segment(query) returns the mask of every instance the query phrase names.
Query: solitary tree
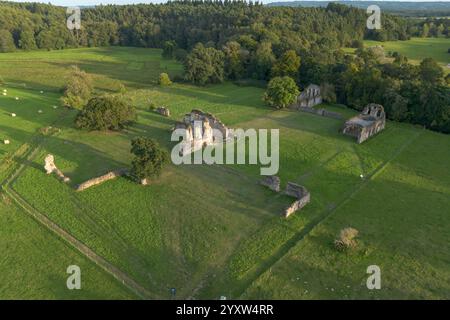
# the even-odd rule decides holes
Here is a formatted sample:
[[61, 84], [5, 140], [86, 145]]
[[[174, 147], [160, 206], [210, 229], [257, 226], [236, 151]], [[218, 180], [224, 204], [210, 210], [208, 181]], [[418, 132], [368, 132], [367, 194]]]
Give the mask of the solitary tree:
[[76, 118], [75, 123], [77, 128], [92, 130], [119, 130], [124, 128], [136, 119], [136, 112], [134, 107], [126, 102], [120, 97], [108, 95], [91, 98], [88, 103]]
[[288, 106], [294, 102], [297, 97], [299, 93], [298, 87], [293, 79], [287, 76], [282, 77], [276, 77], [270, 80], [263, 98], [270, 106], [277, 108], [284, 108]]
[[89, 74], [81, 70], [77, 66], [72, 66], [68, 81], [64, 89], [64, 93], [61, 99], [62, 102], [65, 106], [80, 109], [85, 106], [87, 102], [91, 96], [92, 90], [92, 80]]
[[132, 145], [131, 152], [134, 156], [131, 172], [133, 176], [140, 180], [142, 184], [147, 184], [147, 179], [154, 177], [159, 176], [163, 168], [169, 161], [169, 153], [159, 145], [154, 139], [143, 137], [139, 137], [132, 140], [131, 145]]
[[162, 57], [165, 58], [170, 59], [174, 58], [174, 54], [176, 49], [177, 49], [177, 45], [175, 41], [171, 40], [169, 41], [165, 41], [163, 45]]

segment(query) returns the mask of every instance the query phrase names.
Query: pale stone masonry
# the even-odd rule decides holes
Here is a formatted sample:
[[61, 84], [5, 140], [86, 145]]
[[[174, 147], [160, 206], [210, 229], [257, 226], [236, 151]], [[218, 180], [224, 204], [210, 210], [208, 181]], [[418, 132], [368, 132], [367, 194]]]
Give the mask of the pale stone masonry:
[[[219, 120], [213, 115], [194, 108], [191, 112], [185, 115], [182, 121], [175, 124], [174, 130], [179, 129], [185, 130], [185, 142], [180, 153], [186, 155], [200, 149], [205, 146], [229, 140], [232, 136], [232, 132]], [[214, 130], [218, 130], [221, 134], [222, 141], [217, 141], [218, 137], [214, 136]]]
[[122, 168], [124, 169], [120, 169], [113, 171], [109, 172], [101, 176], [91, 179], [80, 184], [74, 189], [77, 191], [83, 191], [93, 186], [97, 185], [124, 175], [128, 174], [128, 169]]
[[381, 131], [385, 128], [386, 118], [385, 112], [383, 106], [376, 104], [372, 103], [367, 105], [361, 113], [361, 114], [346, 121], [342, 133], [356, 138], [359, 144]]
[[70, 181], [70, 178], [66, 177], [56, 166], [54, 160], [54, 156], [50, 154], [48, 154], [44, 160], [45, 162], [44, 169], [45, 167], [46, 172], [48, 175], [54, 173], [63, 181], [67, 183], [68, 182]]
[[288, 217], [293, 213], [301, 209], [305, 206], [310, 202], [310, 192], [303, 186], [290, 182], [289, 181], [286, 187], [285, 194], [293, 197], [298, 199], [285, 209], [283, 213], [284, 217]]
[[319, 86], [315, 84], [309, 84], [305, 89], [298, 97], [297, 100], [297, 106], [300, 107], [306, 107], [311, 108], [314, 106], [322, 103], [322, 99], [320, 86]]
[[265, 176], [260, 182], [261, 185], [263, 185], [276, 192], [279, 192], [280, 190], [280, 178], [277, 176]]

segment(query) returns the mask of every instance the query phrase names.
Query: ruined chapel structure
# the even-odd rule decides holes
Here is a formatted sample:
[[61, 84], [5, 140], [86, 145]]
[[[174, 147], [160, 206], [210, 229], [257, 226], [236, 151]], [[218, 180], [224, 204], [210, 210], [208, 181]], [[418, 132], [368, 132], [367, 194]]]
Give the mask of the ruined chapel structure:
[[219, 120], [213, 115], [194, 108], [191, 112], [186, 114], [181, 122], [177, 122], [174, 129], [180, 129], [184, 130], [184, 142], [180, 154], [186, 155], [202, 148], [205, 146], [226, 141], [232, 138], [232, 131], [228, 128]]
[[352, 136], [356, 138], [358, 143], [361, 143], [379, 132], [385, 128], [386, 117], [385, 112], [383, 106], [377, 104], [371, 103], [366, 106], [362, 112], [362, 113], [355, 117], [353, 117], [346, 121], [342, 132], [347, 135]]
[[[283, 210], [282, 215], [286, 218], [295, 212], [300, 210], [304, 207], [310, 202], [311, 198], [310, 192], [303, 186], [297, 184], [292, 182], [288, 182], [284, 194], [297, 199], [293, 202]], [[280, 191], [280, 178], [277, 176], [268, 176], [263, 178], [260, 182], [260, 184], [267, 187], [273, 191], [278, 192]]]
[[303, 108], [308, 107], [306, 108], [311, 108], [314, 106], [322, 103], [322, 99], [320, 86], [313, 84], [309, 84], [305, 89], [298, 97], [297, 100], [297, 107]]

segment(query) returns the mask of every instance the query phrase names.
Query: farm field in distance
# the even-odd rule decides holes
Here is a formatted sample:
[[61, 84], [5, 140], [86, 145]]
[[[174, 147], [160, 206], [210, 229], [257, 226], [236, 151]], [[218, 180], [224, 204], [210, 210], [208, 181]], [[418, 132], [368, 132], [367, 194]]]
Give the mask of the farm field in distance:
[[433, 59], [446, 66], [450, 61], [450, 54], [447, 52], [450, 46], [450, 40], [446, 38], [411, 38], [410, 40], [402, 41], [387, 41], [383, 42], [366, 40], [364, 42], [366, 46], [382, 45], [385, 49], [385, 51], [398, 52], [408, 57], [412, 61], [418, 63], [423, 59], [428, 57]]
[[[442, 66], [446, 74], [450, 73], [450, 68], [446, 67], [450, 62], [450, 53], [447, 52], [450, 47], [450, 40], [446, 38], [411, 38], [410, 40], [402, 41], [388, 41], [380, 42], [382, 41], [365, 40], [363, 44], [367, 47], [379, 45], [383, 47], [386, 53], [391, 52], [397, 52], [406, 56], [412, 64], [418, 64], [425, 58], [433, 58]], [[356, 50], [352, 48], [344, 48], [344, 51], [348, 53], [352, 53]]]
[[[0, 210], [0, 248], [3, 253], [0, 263], [0, 284], [8, 280], [11, 285], [0, 288], [0, 298], [123, 299], [142, 298], [47, 228], [30, 217], [34, 213], [42, 214], [136, 282], [146, 293], [144, 298], [171, 299], [171, 288], [176, 288], [176, 298], [213, 299], [225, 296], [231, 299], [334, 299], [397, 298], [401, 299], [450, 298], [449, 236], [450, 178], [450, 137], [407, 124], [388, 122], [385, 130], [361, 145], [339, 133], [343, 121], [310, 114], [269, 108], [262, 101], [263, 89], [229, 83], [201, 87], [180, 83], [161, 88], [156, 82], [161, 71], [173, 77], [182, 72], [182, 65], [172, 60], [162, 59], [160, 49], [109, 47], [9, 53], [0, 53], [0, 72], [9, 95], [0, 97], [0, 140], [11, 139], [11, 145], [0, 145], [0, 176], [2, 183]], [[170, 165], [157, 180], [145, 188], [123, 177], [78, 193], [72, 188], [77, 184], [111, 170], [130, 166], [130, 139], [141, 135], [152, 137], [170, 151], [170, 131], [176, 121], [193, 108], [211, 112], [230, 128], [280, 128], [280, 176], [283, 188], [288, 181], [300, 183], [312, 192], [311, 204], [285, 220], [279, 214], [293, 199], [274, 193], [259, 185], [259, 167], [250, 165]], [[125, 95], [138, 110], [138, 121], [124, 132], [88, 132], [75, 129], [72, 123], [77, 112], [61, 107], [58, 99], [69, 68], [73, 63], [94, 76], [95, 91], [116, 92], [123, 83], [127, 89]], [[349, 226], [359, 229], [360, 244], [354, 253], [342, 253], [334, 250], [333, 241], [341, 229]], [[65, 290], [66, 269], [69, 264], [81, 265], [86, 285], [81, 291]], [[365, 286], [367, 265], [378, 264], [383, 271], [383, 290], [369, 291]], [[49, 153], [55, 155], [56, 165], [72, 179], [68, 186], [43, 170], [44, 158]], [[150, 103], [167, 106], [172, 116], [167, 118], [149, 110]], [[325, 105], [327, 109], [349, 117], [357, 113], [341, 105]], [[53, 134], [40, 134], [40, 129], [50, 126], [61, 130]], [[435, 57], [441, 63], [449, 62], [446, 52]], [[424, 50], [407, 57], [415, 60], [428, 53]], [[446, 41], [432, 46], [449, 47]]]

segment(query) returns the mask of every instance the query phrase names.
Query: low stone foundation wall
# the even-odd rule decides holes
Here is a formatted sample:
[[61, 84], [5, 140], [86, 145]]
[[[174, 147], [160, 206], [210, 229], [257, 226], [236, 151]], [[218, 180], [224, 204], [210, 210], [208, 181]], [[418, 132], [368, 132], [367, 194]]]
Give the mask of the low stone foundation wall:
[[93, 186], [98, 185], [106, 181], [114, 179], [117, 177], [122, 176], [128, 174], [128, 169], [117, 169], [119, 170], [112, 171], [105, 174], [99, 177], [94, 178], [86, 181], [78, 185], [75, 189], [77, 191], [82, 191], [87, 189]]
[[300, 111], [314, 114], [326, 117], [337, 119], [343, 119], [343, 117], [341, 114], [323, 109], [322, 108], [318, 109], [316, 109], [308, 107], [296, 107], [296, 109]]
[[290, 182], [288, 182], [285, 192], [286, 195], [291, 196], [296, 198], [298, 199], [294, 202], [284, 210], [283, 215], [283, 216], [287, 218], [289, 216], [293, 213], [301, 209], [305, 206], [310, 202], [310, 192], [304, 187], [300, 185]]
[[280, 190], [280, 178], [277, 176], [266, 176], [268, 177], [264, 177], [260, 182], [260, 184], [267, 187], [272, 190], [276, 192], [279, 192]]
[[300, 199], [294, 202], [288, 207], [285, 209], [284, 213], [284, 217], [288, 217], [293, 213], [301, 209], [305, 206], [310, 202], [310, 193], [308, 193]]

